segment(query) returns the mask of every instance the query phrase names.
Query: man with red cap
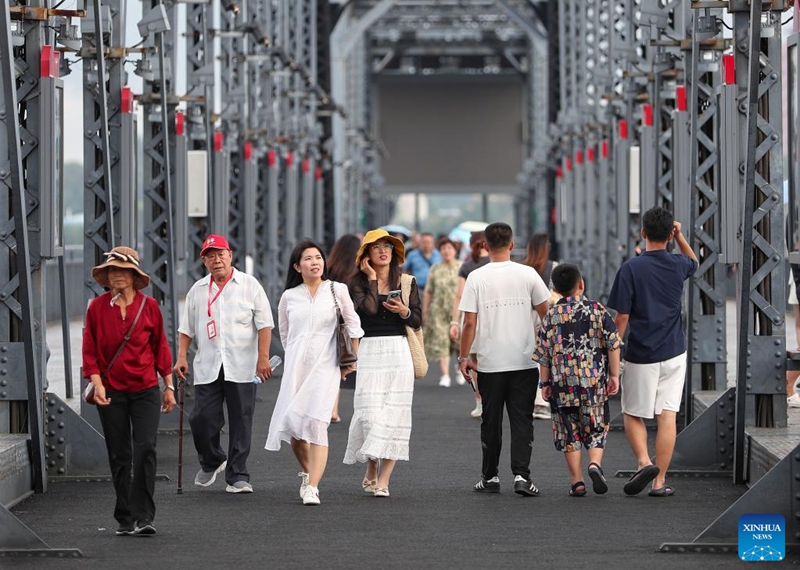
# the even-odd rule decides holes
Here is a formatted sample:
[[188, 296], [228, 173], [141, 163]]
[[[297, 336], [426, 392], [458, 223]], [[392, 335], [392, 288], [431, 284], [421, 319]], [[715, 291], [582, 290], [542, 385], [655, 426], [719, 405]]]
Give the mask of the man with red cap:
[[[270, 305], [262, 285], [253, 277], [232, 267], [232, 251], [225, 237], [212, 234], [205, 239], [200, 254], [209, 274], [195, 283], [187, 294], [180, 321], [178, 357], [173, 371], [184, 380], [188, 372], [187, 353], [193, 340], [196, 344], [196, 354], [193, 361], [195, 403], [189, 421], [201, 468], [194, 479], [197, 486], [207, 487], [213, 484], [218, 473], [224, 472], [228, 493], [252, 493], [246, 462], [250, 451], [252, 424], [256, 393], [255, 375], [264, 381], [272, 375], [269, 351], [274, 322]], [[223, 401], [228, 405], [229, 438], [227, 455], [220, 445], [220, 433], [224, 424]]]

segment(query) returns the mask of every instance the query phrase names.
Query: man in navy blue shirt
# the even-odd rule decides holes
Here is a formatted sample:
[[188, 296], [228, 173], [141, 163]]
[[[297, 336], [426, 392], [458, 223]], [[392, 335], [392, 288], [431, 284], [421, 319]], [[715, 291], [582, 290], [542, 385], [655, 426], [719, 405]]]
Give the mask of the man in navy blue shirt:
[[428, 274], [432, 265], [442, 261], [441, 254], [434, 247], [434, 236], [430, 233], [422, 233], [420, 236], [419, 247], [409, 252], [407, 256], [403, 268], [410, 272], [415, 277], [420, 294], [427, 283]]
[[[638, 470], [623, 489], [626, 494], [635, 495], [642, 491], [653, 481], [648, 495], [661, 497], [673, 495], [675, 489], [666, 483], [666, 474], [673, 453], [676, 437], [676, 414], [679, 410], [686, 373], [686, 342], [681, 319], [681, 305], [684, 281], [696, 271], [699, 261], [681, 232], [681, 226], [666, 209], [656, 207], [644, 213], [641, 234], [646, 242], [646, 252], [627, 261], [618, 271], [606, 305], [617, 311], [616, 322], [621, 338], [629, 328], [624, 354], [624, 372], [622, 380], [622, 407], [626, 435], [638, 462]], [[657, 432], [655, 444], [655, 465], [651, 464], [647, 440], [647, 431], [643, 419], [656, 416]], [[672, 255], [666, 249], [670, 239], [674, 239], [681, 253]]]

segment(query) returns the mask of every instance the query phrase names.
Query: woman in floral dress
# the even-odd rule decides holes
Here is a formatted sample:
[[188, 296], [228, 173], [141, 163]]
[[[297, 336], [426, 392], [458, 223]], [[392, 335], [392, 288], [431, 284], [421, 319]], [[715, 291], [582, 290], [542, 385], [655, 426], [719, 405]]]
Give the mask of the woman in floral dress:
[[[454, 243], [446, 238], [442, 238], [437, 245], [443, 261], [432, 266], [430, 270], [423, 297], [423, 312], [425, 351], [428, 360], [439, 360], [441, 375], [439, 386], [448, 387], [452, 384], [449, 372], [450, 356], [459, 349], [456, 341], [450, 338], [450, 319], [454, 300], [458, 284], [458, 274], [461, 264], [457, 257], [457, 250]], [[464, 384], [464, 380], [460, 374], [456, 374], [457, 384]]]

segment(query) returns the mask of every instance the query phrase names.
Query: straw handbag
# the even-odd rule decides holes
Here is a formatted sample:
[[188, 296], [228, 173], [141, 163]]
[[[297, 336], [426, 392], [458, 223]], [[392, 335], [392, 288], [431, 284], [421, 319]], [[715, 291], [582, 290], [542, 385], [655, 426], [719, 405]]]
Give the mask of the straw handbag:
[[[406, 325], [407, 338], [413, 362], [415, 379], [419, 379], [424, 378], [428, 370], [428, 362], [425, 353], [422, 327], [415, 329]], [[401, 297], [404, 304], [408, 307], [409, 305], [411, 284], [415, 278], [411, 275], [403, 274], [401, 277]]]

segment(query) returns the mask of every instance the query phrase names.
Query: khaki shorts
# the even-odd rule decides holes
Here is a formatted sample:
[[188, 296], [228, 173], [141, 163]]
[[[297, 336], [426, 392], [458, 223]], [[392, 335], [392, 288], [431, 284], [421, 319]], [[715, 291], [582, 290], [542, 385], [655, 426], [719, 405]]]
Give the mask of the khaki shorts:
[[656, 363], [640, 364], [625, 361], [623, 377], [621, 381], [621, 394], [622, 412], [629, 415], [642, 418], [652, 418], [665, 410], [669, 411], [678, 412], [682, 398], [687, 366], [686, 352], [668, 360]]

